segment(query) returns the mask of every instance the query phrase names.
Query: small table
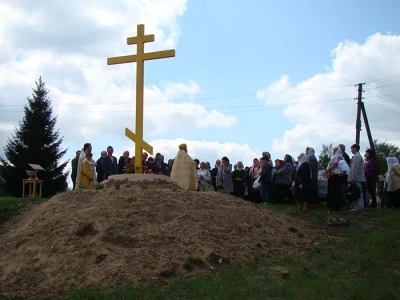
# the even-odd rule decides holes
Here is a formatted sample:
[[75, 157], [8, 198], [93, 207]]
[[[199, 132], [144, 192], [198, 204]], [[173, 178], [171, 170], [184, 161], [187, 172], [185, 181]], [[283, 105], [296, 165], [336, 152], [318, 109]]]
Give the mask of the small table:
[[[41, 197], [42, 191], [42, 186], [43, 180], [35, 179], [23, 179], [23, 188], [22, 197], [27, 197], [25, 196], [32, 197]], [[26, 194], [25, 188], [27, 184], [29, 186], [28, 190], [28, 194]], [[39, 186], [39, 192], [37, 195], [37, 189]]]

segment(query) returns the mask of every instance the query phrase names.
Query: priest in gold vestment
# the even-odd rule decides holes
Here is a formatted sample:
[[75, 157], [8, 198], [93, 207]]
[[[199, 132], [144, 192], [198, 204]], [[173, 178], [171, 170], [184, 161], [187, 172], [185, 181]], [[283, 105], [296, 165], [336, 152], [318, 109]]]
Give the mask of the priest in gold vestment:
[[88, 152], [85, 158], [82, 162], [81, 169], [80, 167], [80, 172], [78, 175], [78, 187], [80, 188], [82, 187], [89, 188], [93, 186], [93, 180], [95, 175], [92, 166], [91, 168], [92, 153]]
[[183, 189], [193, 191], [197, 190], [198, 186], [198, 181], [196, 168], [195, 164], [193, 160], [187, 153], [187, 148], [186, 144], [179, 145], [179, 150], [175, 159], [170, 178], [172, 182], [176, 184]]

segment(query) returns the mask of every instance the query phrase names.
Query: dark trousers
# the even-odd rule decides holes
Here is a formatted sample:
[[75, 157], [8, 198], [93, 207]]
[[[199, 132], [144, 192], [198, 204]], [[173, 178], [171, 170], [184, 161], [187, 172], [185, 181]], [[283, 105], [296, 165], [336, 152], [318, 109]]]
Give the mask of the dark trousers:
[[97, 182], [100, 183], [104, 180], [103, 175], [104, 174], [101, 174], [97, 173]]
[[269, 203], [270, 201], [270, 183], [265, 183], [261, 182], [260, 193], [262, 199], [264, 203]]
[[245, 187], [243, 184], [239, 186], [235, 186], [234, 189], [234, 195], [237, 197], [244, 198], [245, 191]]
[[[372, 199], [372, 205], [370, 206], [374, 207], [377, 207], [376, 189], [376, 188], [372, 186], [369, 186], [367, 189], [370, 196], [371, 201]], [[364, 206], [367, 207], [369, 206]]]
[[72, 181], [73, 185], [73, 190], [74, 190], [76, 186], [76, 182], [77, 176], [71, 176]]
[[390, 192], [387, 192], [388, 200], [388, 208], [400, 208], [400, 189], [398, 189], [398, 190]]

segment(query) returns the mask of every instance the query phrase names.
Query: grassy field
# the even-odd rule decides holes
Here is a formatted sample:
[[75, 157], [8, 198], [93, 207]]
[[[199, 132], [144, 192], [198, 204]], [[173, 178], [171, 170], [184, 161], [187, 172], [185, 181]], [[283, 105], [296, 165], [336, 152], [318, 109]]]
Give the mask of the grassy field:
[[[324, 206], [320, 205], [312, 206], [309, 213], [297, 213], [294, 206], [274, 205], [264, 209], [270, 209], [299, 218], [309, 219], [313, 225], [325, 235], [324, 242], [313, 249], [307, 257], [285, 256], [272, 260], [258, 261], [245, 268], [232, 268], [219, 275], [202, 277], [191, 279], [171, 279], [167, 285], [156, 285], [148, 287], [122, 287], [108, 291], [103, 291], [94, 289], [77, 291], [70, 294], [66, 299], [209, 299], [400, 299], [400, 210], [374, 210], [370, 212], [354, 213], [344, 212], [340, 214], [351, 222], [350, 226], [342, 227], [329, 227], [325, 224], [329, 216]], [[0, 199], [0, 220], [4, 221], [17, 212], [28, 200], [14, 199], [15, 203], [8, 199]], [[283, 280], [280, 270], [288, 270], [290, 274], [289, 278]]]

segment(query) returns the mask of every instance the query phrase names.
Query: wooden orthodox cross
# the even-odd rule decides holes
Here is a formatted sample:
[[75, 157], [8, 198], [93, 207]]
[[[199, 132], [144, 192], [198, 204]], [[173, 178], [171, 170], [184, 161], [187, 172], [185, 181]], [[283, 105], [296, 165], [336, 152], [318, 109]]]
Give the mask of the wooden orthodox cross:
[[144, 43], [154, 42], [155, 38], [154, 34], [146, 35], [144, 33], [144, 25], [140, 23], [137, 27], [137, 36], [127, 38], [127, 44], [130, 45], [136, 44], [137, 48], [136, 55], [131, 55], [108, 58], [106, 63], [110, 65], [136, 62], [136, 134], [127, 128], [125, 128], [125, 135], [135, 143], [135, 173], [142, 173], [142, 151], [143, 149], [153, 155], [153, 148], [143, 140], [143, 118], [144, 110], [143, 112], [144, 90], [144, 61], [149, 60], [173, 57], [175, 57], [175, 50], [169, 50], [144, 53]]

